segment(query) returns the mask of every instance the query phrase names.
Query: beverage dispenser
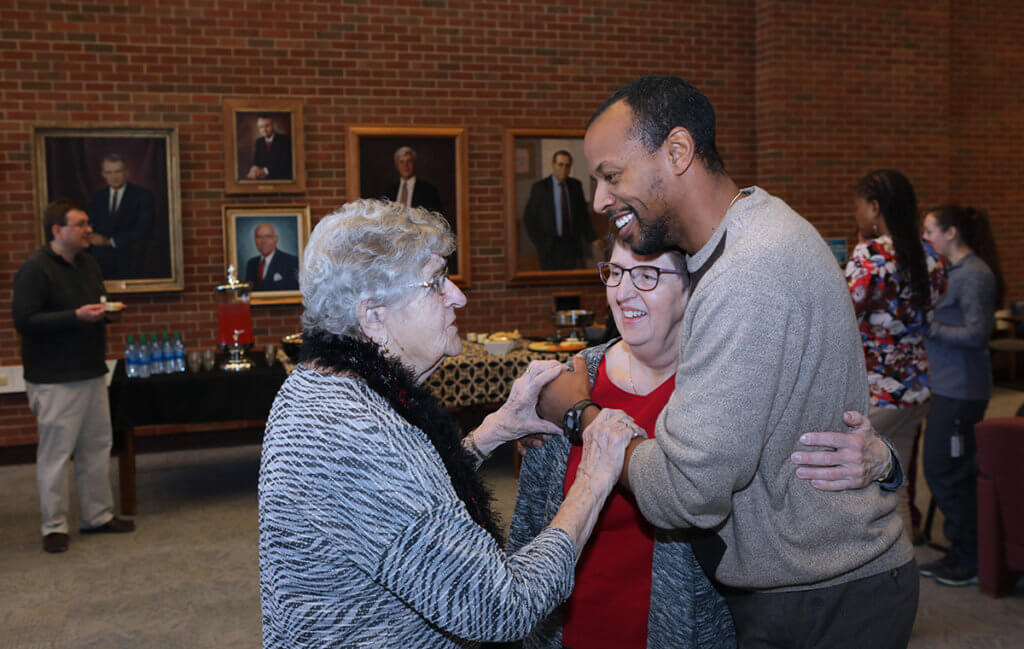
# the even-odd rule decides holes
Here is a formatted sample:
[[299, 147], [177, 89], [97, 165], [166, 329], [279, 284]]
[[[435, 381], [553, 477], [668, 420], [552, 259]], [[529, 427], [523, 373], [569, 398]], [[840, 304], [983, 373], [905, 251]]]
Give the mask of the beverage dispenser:
[[218, 348], [228, 351], [228, 357], [219, 368], [228, 371], [244, 371], [252, 368], [252, 362], [247, 358], [245, 353], [253, 344], [253, 335], [250, 308], [250, 299], [251, 284], [239, 281], [234, 266], [230, 264], [227, 271], [227, 283], [217, 286], [219, 335]]

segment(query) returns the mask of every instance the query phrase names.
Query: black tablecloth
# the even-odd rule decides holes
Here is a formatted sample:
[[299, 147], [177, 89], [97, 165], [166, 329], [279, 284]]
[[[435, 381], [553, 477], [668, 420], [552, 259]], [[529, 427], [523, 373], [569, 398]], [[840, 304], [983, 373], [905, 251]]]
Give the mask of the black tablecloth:
[[[123, 430], [135, 426], [159, 424], [174, 424], [253, 419], [266, 419], [277, 392], [286, 378], [286, 371], [279, 362], [268, 368], [262, 352], [248, 354], [254, 365], [251, 370], [239, 372], [216, 370], [158, 375], [146, 378], [127, 378], [123, 359], [118, 361], [109, 389], [112, 420], [115, 430]], [[217, 367], [227, 356], [218, 355]]]

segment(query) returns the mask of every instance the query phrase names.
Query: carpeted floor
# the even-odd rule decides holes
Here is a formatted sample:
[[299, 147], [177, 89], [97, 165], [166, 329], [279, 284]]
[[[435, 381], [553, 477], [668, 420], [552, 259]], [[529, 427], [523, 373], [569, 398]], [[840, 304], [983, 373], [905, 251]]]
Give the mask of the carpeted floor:
[[[82, 536], [73, 532], [69, 553], [51, 556], [41, 551], [33, 465], [0, 466], [0, 620], [0, 649], [79, 648], [255, 648], [260, 646], [257, 540], [256, 480], [259, 457], [259, 446], [250, 446], [143, 454], [138, 459], [139, 526], [135, 534]], [[910, 646], [916, 649], [978, 649], [1024, 647], [1024, 581], [1012, 596], [997, 601], [982, 595], [976, 588], [946, 589], [925, 578], [922, 582], [919, 614]], [[515, 492], [509, 452], [492, 459], [485, 470], [506, 520], [510, 515]], [[1012, 415], [1024, 399], [1024, 394], [1001, 391], [990, 407], [989, 416]], [[927, 548], [918, 550], [918, 561], [929, 561], [937, 553]], [[924, 489], [918, 504], [927, 505], [927, 493]]]

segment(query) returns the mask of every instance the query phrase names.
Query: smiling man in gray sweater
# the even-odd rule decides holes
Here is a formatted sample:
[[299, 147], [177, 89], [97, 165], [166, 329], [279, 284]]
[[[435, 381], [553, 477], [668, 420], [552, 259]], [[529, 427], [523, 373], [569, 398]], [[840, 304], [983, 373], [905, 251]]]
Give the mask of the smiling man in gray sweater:
[[[895, 510], [896, 494], [873, 487], [829, 494], [799, 480], [790, 457], [794, 450], [811, 451], [800, 443], [805, 431], [842, 430], [846, 411], [867, 411], [868, 395], [863, 353], [849, 294], [835, 261], [815, 229], [784, 202], [755, 186], [740, 191], [724, 170], [714, 144], [714, 112], [706, 96], [677, 77], [643, 77], [617, 91], [592, 118], [583, 144], [589, 166], [597, 184], [593, 206], [619, 227], [619, 236], [641, 255], [676, 246], [687, 252], [693, 287], [683, 323], [684, 331], [673, 396], [657, 421], [656, 440], [636, 441], [628, 451], [624, 477], [645, 517], [660, 528], [702, 528], [710, 532], [693, 547], [706, 571], [724, 587], [741, 647], [906, 647], [916, 613], [919, 580], [911, 546]], [[542, 405], [547, 415], [582, 396], [571, 388]], [[589, 407], [581, 415], [585, 425], [599, 409]]]

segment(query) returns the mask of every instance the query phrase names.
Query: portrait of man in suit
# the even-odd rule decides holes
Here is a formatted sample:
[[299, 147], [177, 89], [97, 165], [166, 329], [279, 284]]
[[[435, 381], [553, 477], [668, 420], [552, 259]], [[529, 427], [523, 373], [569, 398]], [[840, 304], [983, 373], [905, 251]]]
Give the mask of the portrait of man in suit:
[[387, 195], [390, 200], [399, 202], [409, 207], [422, 207], [433, 212], [443, 212], [442, 202], [437, 188], [429, 182], [416, 176], [416, 167], [417, 153], [411, 146], [403, 146], [394, 151], [394, 164], [399, 176], [398, 182], [392, 186]]
[[299, 289], [299, 261], [297, 256], [278, 249], [278, 234], [274, 225], [265, 222], [259, 224], [253, 232], [256, 250], [260, 253], [248, 259], [246, 263], [244, 279], [253, 285], [253, 291], [287, 291]]
[[104, 280], [139, 278], [143, 273], [143, 263], [151, 236], [154, 217], [154, 197], [151, 190], [129, 181], [129, 171], [123, 157], [116, 153], [110, 153], [102, 157], [102, 176], [107, 186], [93, 192], [87, 211], [93, 231], [90, 235], [90, 247], [86, 250], [95, 257], [103, 273]]
[[567, 150], [558, 150], [552, 157], [552, 171], [550, 175], [536, 182], [532, 185], [523, 215], [523, 222], [530, 241], [537, 250], [542, 270], [565, 270], [583, 268], [592, 262], [592, 244], [598, 237], [592, 224], [590, 210], [580, 181], [571, 177], [573, 158]]
[[363, 198], [384, 199], [439, 213], [443, 216], [459, 242], [459, 249], [447, 258], [448, 270], [461, 281], [468, 276], [469, 266], [459, 263], [469, 246], [467, 217], [468, 191], [465, 136], [462, 128], [429, 128], [422, 132], [416, 127], [369, 127], [353, 126], [348, 129], [349, 135], [346, 154], [346, 178], [348, 191]]
[[292, 148], [291, 136], [277, 131], [274, 118], [269, 114], [262, 114], [257, 117], [256, 129], [260, 136], [253, 143], [251, 163], [246, 178], [250, 180], [289, 180], [293, 179]]

